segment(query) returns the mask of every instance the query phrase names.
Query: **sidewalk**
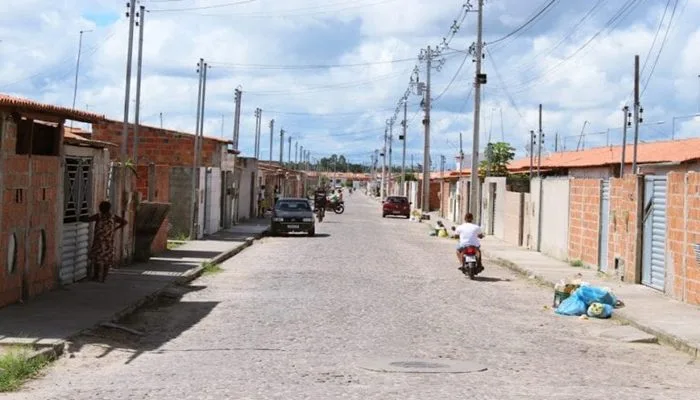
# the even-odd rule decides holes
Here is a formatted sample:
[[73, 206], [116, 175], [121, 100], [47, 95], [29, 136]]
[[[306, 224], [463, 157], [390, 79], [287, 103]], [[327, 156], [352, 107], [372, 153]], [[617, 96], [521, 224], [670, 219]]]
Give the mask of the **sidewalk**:
[[[617, 297], [625, 303], [625, 307], [616, 309], [613, 314], [614, 318], [655, 336], [662, 342], [696, 357], [700, 356], [700, 308], [671, 299], [660, 292], [642, 285], [625, 283], [611, 279], [591, 269], [572, 267], [566, 262], [551, 258], [540, 253], [515, 246], [490, 236], [482, 240], [482, 252], [485, 259], [520, 273], [545, 285], [553, 288], [559, 280], [580, 273], [583, 281], [599, 286], [611, 288]], [[439, 218], [436, 213], [431, 213], [430, 225], [435, 225]], [[448, 227], [456, 224], [448, 223], [444, 225]]]
[[147, 263], [139, 263], [113, 270], [104, 284], [88, 281], [79, 282], [39, 296], [26, 304], [17, 304], [0, 309], [0, 345], [27, 343], [54, 348], [60, 354], [65, 341], [83, 331], [103, 322], [115, 321], [132, 312], [170, 286], [195, 280], [202, 272], [202, 262], [221, 263], [252, 244], [254, 240], [260, 238], [268, 228], [268, 221], [264, 219], [241, 224], [201, 240], [188, 242], [172, 250], [168, 250], [154, 257]]

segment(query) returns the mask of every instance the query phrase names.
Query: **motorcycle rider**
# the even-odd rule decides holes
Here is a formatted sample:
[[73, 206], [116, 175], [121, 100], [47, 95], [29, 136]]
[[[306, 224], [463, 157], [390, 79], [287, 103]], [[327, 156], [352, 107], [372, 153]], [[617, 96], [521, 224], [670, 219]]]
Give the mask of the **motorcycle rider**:
[[465, 216], [465, 223], [461, 224], [454, 230], [455, 236], [459, 235], [459, 243], [457, 246], [457, 252], [456, 252], [459, 264], [460, 265], [458, 269], [462, 270], [463, 252], [467, 247], [472, 246], [476, 248], [477, 266], [479, 272], [483, 271], [483, 267], [481, 258], [480, 241], [485, 236], [480, 226], [473, 223], [474, 218], [472, 213], [467, 213]]
[[319, 219], [322, 219], [325, 214], [325, 209], [327, 205], [327, 191], [321, 186], [316, 189], [314, 193], [314, 206], [318, 211]]

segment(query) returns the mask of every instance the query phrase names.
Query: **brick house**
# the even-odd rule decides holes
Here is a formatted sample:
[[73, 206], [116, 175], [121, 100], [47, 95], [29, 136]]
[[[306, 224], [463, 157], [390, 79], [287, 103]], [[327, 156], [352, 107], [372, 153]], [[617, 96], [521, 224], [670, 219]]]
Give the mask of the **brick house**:
[[101, 120], [104, 116], [0, 94], [0, 180], [0, 192], [3, 198], [0, 214], [0, 259], [5, 261], [0, 272], [0, 306], [27, 300], [57, 286], [60, 282], [61, 268], [71, 268], [75, 259], [65, 259], [67, 247], [63, 242], [65, 225], [82, 213], [92, 212], [89, 195], [93, 193], [91, 168], [80, 178], [87, 190], [79, 193], [65, 177], [76, 172], [65, 157], [65, 144], [100, 146], [96, 143], [72, 138], [64, 139], [64, 122], [68, 119], [89, 123]]
[[[136, 186], [141, 198], [159, 202], [171, 203], [169, 215], [153, 242], [151, 250], [157, 253], [165, 248], [168, 237], [190, 236], [192, 216], [192, 180], [195, 135], [191, 134], [148, 126], [139, 125], [136, 161]], [[204, 136], [202, 144], [202, 153], [201, 166], [195, 178], [198, 186], [196, 208], [196, 237], [200, 238], [207, 234], [212, 234], [230, 225], [233, 205], [233, 162], [228, 158], [234, 158], [238, 152], [228, 149], [229, 140]], [[123, 123], [106, 119], [93, 124], [90, 138], [121, 145]], [[134, 138], [134, 125], [130, 124], [127, 145], [131, 158]], [[110, 156], [113, 161], [119, 160], [119, 147], [110, 150]]]
[[[506, 232], [514, 230], [519, 234], [501, 238], [517, 245], [521, 245], [556, 258], [583, 263], [626, 282], [641, 284], [660, 291], [678, 300], [700, 305], [700, 265], [694, 256], [700, 237], [700, 138], [691, 139], [640, 144], [638, 149], [639, 174], [633, 175], [629, 164], [624, 178], [615, 177], [620, 171], [618, 158], [621, 154], [620, 146], [552, 154], [542, 160], [545, 179], [533, 178], [529, 193], [517, 193], [506, 189], [504, 195], [507, 200], [503, 213], [506, 221]], [[510, 166], [511, 172], [526, 172], [529, 168], [529, 159], [514, 161]], [[627, 158], [631, 157], [633, 147], [627, 146]]]

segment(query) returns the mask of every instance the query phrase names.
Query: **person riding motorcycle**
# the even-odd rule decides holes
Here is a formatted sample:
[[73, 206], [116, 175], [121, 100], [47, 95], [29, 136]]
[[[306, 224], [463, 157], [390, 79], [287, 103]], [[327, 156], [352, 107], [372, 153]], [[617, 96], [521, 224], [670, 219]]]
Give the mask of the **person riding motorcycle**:
[[463, 252], [467, 247], [472, 246], [476, 248], [476, 253], [478, 270], [479, 272], [483, 271], [483, 267], [480, 246], [480, 239], [484, 238], [484, 234], [480, 226], [473, 223], [473, 214], [469, 213], [465, 215], [465, 222], [454, 229], [454, 234], [459, 237], [459, 243], [457, 246], [456, 252], [459, 263], [459, 269], [462, 270], [463, 256]]
[[314, 206], [316, 210], [317, 210], [319, 214], [319, 218], [321, 219], [325, 213], [325, 209], [327, 205], [327, 193], [323, 188], [319, 187], [314, 193]]

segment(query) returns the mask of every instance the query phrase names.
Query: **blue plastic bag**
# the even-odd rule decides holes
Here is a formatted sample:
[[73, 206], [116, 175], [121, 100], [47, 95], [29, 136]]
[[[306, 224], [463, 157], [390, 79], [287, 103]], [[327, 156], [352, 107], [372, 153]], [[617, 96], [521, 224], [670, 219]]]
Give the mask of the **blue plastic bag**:
[[601, 288], [593, 286], [583, 285], [576, 290], [575, 295], [588, 307], [594, 303], [601, 303], [607, 305], [614, 306], [617, 300], [613, 294]]
[[557, 314], [571, 316], [579, 316], [585, 314], [587, 311], [587, 306], [575, 293], [560, 303], [556, 311]]

